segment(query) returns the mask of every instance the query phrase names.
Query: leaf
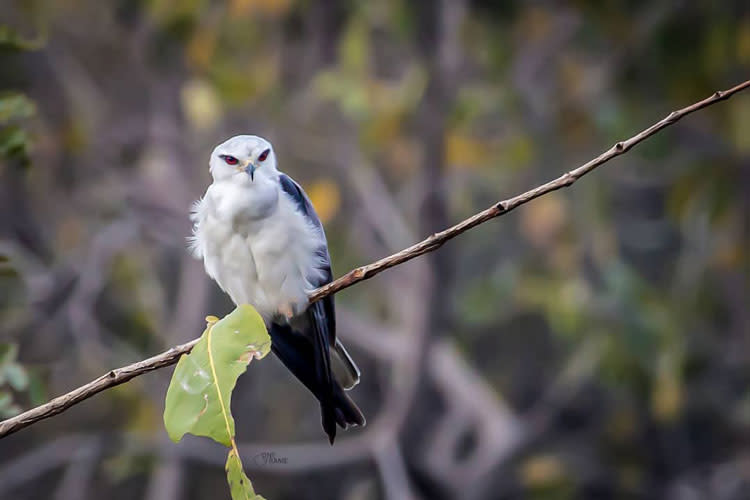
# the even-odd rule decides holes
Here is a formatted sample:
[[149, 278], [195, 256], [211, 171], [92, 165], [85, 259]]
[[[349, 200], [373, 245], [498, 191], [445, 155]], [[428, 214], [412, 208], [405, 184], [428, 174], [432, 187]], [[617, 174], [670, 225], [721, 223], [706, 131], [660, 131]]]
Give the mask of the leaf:
[[263, 497], [255, 493], [250, 480], [244, 472], [242, 463], [234, 448], [229, 451], [225, 468], [228, 482], [230, 487], [231, 496], [232, 500], [265, 500]]
[[220, 99], [215, 89], [211, 84], [204, 80], [198, 79], [194, 79], [189, 81], [182, 87], [180, 95], [183, 112], [187, 118], [189, 123], [197, 130], [203, 130], [210, 129], [216, 126], [222, 116], [222, 107]]
[[535, 203], [524, 206], [521, 215], [520, 230], [524, 237], [533, 245], [538, 248], [545, 248], [555, 245], [559, 246], [559, 237], [568, 222], [568, 210], [565, 197], [555, 193], [552, 193], [540, 199]]
[[11, 120], [22, 118], [27, 118], [33, 116], [36, 110], [34, 102], [24, 95], [20, 93], [13, 92], [13, 93], [0, 94], [0, 124], [5, 124]]
[[278, 17], [286, 13], [292, 4], [291, 0], [233, 0], [229, 3], [230, 7], [230, 15], [234, 17], [237, 16], [244, 16], [250, 14], [259, 15], [274, 16]]
[[253, 358], [260, 359], [270, 351], [270, 340], [261, 316], [249, 305], [240, 305], [231, 313], [217, 322], [212, 318], [207, 318], [209, 323], [200, 340], [189, 355], [182, 356], [176, 367], [167, 392], [164, 415], [165, 427], [171, 439], [177, 443], [185, 433], [209, 437], [226, 446], [230, 446], [234, 435], [234, 420], [230, 411], [231, 394], [237, 379], [244, 371]]
[[37, 371], [31, 371], [28, 373], [29, 377], [28, 395], [32, 406], [38, 406], [49, 400], [47, 389], [43, 379]]
[[16, 126], [9, 126], [0, 131], [0, 157], [26, 159], [28, 155], [29, 145], [29, 141], [28, 134], [22, 129]]
[[9, 407], [12, 403], [13, 399], [11, 395], [8, 391], [0, 391], [0, 411], [2, 411]]
[[320, 219], [324, 224], [330, 221], [336, 214], [340, 207], [340, 192], [338, 186], [335, 181], [328, 179], [321, 179], [310, 184], [307, 190], [308, 195]]
[[534, 456], [526, 460], [520, 467], [520, 478], [523, 484], [532, 488], [551, 484], [565, 478], [566, 474], [564, 465], [557, 457], [550, 455], [541, 455], [539, 456]]
[[368, 27], [365, 21], [355, 16], [348, 25], [341, 39], [339, 50], [339, 56], [343, 69], [348, 73], [362, 76], [366, 74], [368, 69], [368, 54], [370, 53], [369, 32]]
[[10, 386], [17, 391], [24, 391], [28, 387], [29, 381], [26, 370], [18, 363], [10, 363], [5, 368], [5, 375]]
[[25, 39], [16, 31], [8, 26], [0, 25], [0, 49], [25, 50], [33, 50], [41, 48], [44, 43], [44, 36], [39, 36], [35, 39]]
[[17, 355], [18, 349], [17, 345], [12, 343], [0, 343], [0, 368], [9, 363], [15, 361]]

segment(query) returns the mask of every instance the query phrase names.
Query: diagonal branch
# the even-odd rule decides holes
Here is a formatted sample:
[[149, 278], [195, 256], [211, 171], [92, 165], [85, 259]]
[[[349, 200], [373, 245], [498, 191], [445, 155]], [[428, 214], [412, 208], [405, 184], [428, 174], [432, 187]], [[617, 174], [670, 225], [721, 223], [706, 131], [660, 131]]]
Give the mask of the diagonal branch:
[[443, 231], [434, 234], [420, 242], [385, 258], [353, 270], [334, 281], [314, 291], [310, 296], [310, 302], [314, 302], [363, 280], [368, 279], [385, 270], [424, 254], [435, 250], [451, 239], [474, 227], [494, 218], [507, 213], [531, 200], [548, 193], [571, 185], [581, 177], [615, 157], [623, 154], [639, 143], [691, 113], [720, 101], [727, 99], [736, 93], [750, 87], [750, 79], [730, 89], [716, 92], [710, 97], [689, 106], [673, 112], [663, 119], [625, 141], [618, 142], [608, 150], [592, 160], [568, 172], [553, 180], [512, 198], [499, 202], [484, 210]]
[[[355, 269], [334, 281], [314, 291], [309, 298], [311, 303], [329, 295], [334, 294], [359, 282], [368, 279], [385, 270], [437, 249], [449, 240], [480, 224], [509, 212], [521, 205], [545, 194], [571, 185], [584, 175], [617, 156], [624, 154], [636, 145], [687, 115], [726, 99], [750, 86], [750, 79], [726, 91], [718, 91], [708, 98], [676, 111], [625, 141], [619, 142], [594, 159], [548, 182], [519, 195], [499, 202], [467, 219], [416, 244], [378, 261]], [[0, 439], [36, 422], [56, 415], [102, 391], [126, 382], [139, 375], [176, 363], [181, 355], [190, 352], [198, 339], [172, 348], [165, 352], [142, 361], [114, 370], [66, 394], [0, 423]]]

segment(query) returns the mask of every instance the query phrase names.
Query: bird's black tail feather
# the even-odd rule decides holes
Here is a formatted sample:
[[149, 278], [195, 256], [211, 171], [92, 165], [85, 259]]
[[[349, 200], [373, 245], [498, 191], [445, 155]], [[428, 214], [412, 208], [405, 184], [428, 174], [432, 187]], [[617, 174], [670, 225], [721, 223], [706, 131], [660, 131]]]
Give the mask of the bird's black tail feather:
[[313, 304], [307, 311], [310, 326], [309, 330], [312, 335], [313, 353], [312, 360], [315, 372], [315, 378], [318, 382], [319, 391], [316, 395], [321, 403], [322, 425], [332, 445], [336, 432], [336, 411], [333, 401], [333, 376], [331, 371], [330, 348], [326, 320], [320, 304]]
[[288, 325], [272, 324], [270, 330], [273, 352], [282, 362], [315, 396], [320, 402], [322, 418], [322, 425], [332, 445], [335, 438], [337, 424], [344, 429], [349, 425], [365, 425], [365, 419], [361, 411], [345, 392], [341, 385], [331, 374], [328, 352], [321, 352], [321, 346], [328, 346], [327, 340], [319, 337], [324, 333], [317, 330], [314, 325], [310, 325], [310, 331], [305, 333], [294, 330]]

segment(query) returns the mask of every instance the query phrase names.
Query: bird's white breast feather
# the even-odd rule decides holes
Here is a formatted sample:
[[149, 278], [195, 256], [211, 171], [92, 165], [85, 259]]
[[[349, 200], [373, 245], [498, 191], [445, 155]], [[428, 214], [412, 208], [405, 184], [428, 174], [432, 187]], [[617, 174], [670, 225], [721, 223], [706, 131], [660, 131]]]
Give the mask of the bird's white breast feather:
[[[324, 235], [298, 210], [295, 202], [277, 186], [268, 186], [262, 190], [254, 188], [253, 192], [230, 184], [214, 183], [209, 188], [205, 196], [194, 205], [191, 218], [195, 224], [190, 246], [195, 257], [203, 258], [206, 271], [232, 299], [236, 304], [251, 303], [267, 321], [280, 311], [291, 306], [293, 312], [300, 312], [307, 307], [307, 296], [323, 276], [321, 268], [325, 264], [317, 251], [325, 242]], [[269, 189], [277, 189], [276, 193], [271, 193]]]

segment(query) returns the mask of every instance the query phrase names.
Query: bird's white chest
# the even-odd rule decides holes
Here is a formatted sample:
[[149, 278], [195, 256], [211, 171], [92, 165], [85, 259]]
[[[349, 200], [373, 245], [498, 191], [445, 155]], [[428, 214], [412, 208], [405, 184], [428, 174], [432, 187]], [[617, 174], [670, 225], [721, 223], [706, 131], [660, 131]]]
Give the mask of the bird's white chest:
[[251, 303], [267, 321], [280, 312], [300, 312], [307, 307], [307, 294], [314, 289], [322, 276], [320, 257], [316, 251], [325, 243], [324, 237], [297, 209], [293, 200], [274, 186], [251, 190], [231, 185], [225, 186], [213, 184], [194, 210], [194, 237], [193, 248], [196, 256], [202, 257], [207, 272], [232, 299], [236, 304]]

